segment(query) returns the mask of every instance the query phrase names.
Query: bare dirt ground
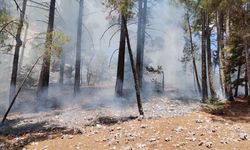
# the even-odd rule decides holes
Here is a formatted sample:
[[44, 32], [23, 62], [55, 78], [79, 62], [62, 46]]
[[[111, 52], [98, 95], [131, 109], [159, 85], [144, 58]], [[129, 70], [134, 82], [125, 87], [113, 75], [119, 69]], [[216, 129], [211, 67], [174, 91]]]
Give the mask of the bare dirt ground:
[[[250, 149], [250, 120], [249, 116], [250, 112], [250, 108], [245, 102], [239, 101], [235, 103], [225, 104], [224, 115], [214, 115], [201, 111], [199, 101], [195, 100], [187, 100], [174, 91], [168, 91], [162, 94], [143, 97], [143, 105], [146, 118], [142, 120], [138, 115], [137, 109], [134, 98], [122, 99], [111, 99], [108, 90], [94, 91], [95, 98], [89, 91], [85, 91], [84, 98], [77, 102], [77, 105], [70, 105], [70, 107], [62, 106], [56, 109], [39, 113], [27, 112], [15, 112], [11, 113], [5, 125], [0, 128], [0, 149], [27, 149], [50, 150], [59, 149], [57, 150], [80, 149], [95, 149], [99, 150], [108, 149], [119, 149], [123, 150], [140, 149], [205, 149], [233, 149], [240, 149], [244, 150]], [[99, 97], [100, 93], [105, 96]]]

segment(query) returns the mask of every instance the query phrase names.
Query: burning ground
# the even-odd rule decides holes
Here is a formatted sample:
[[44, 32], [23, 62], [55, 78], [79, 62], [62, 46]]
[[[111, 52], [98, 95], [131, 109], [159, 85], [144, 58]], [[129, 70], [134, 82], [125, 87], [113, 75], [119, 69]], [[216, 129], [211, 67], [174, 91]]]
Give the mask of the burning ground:
[[[228, 104], [222, 116], [214, 115], [201, 111], [199, 100], [188, 100], [179, 95], [176, 90], [169, 90], [161, 94], [154, 94], [144, 97], [143, 105], [146, 118], [144, 119], [138, 117], [137, 107], [132, 94], [126, 98], [122, 99], [114, 99], [109, 88], [96, 88], [85, 87], [82, 91], [82, 97], [75, 100], [71, 99], [69, 103], [58, 104], [57, 108], [46, 109], [42, 112], [37, 113], [26, 111], [20, 112], [20, 108], [17, 107], [9, 116], [5, 125], [0, 128], [0, 133], [1, 149], [125, 149], [201, 149], [209, 148], [214, 149], [248, 149], [250, 128], [249, 123], [249, 117], [246, 116], [250, 111], [245, 102], [240, 102], [232, 105]], [[17, 106], [24, 105], [20, 100]], [[32, 110], [31, 104], [27, 106]], [[95, 96], [100, 94], [104, 96]]]

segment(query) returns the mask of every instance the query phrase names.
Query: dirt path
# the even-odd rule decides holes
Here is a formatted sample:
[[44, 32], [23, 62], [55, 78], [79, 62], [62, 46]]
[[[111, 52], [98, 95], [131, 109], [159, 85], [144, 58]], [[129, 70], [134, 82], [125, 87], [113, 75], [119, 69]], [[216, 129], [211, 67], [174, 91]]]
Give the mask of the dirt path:
[[49, 139], [39, 142], [35, 142], [31, 143], [24, 148], [31, 149], [64, 150], [87, 149], [92, 150], [119, 149], [123, 150], [140, 149], [155, 149], [159, 150], [164, 149], [186, 149], [199, 150], [203, 149], [234, 150], [240, 149], [241, 150], [246, 150], [250, 148], [250, 124], [246, 121], [242, 121], [236, 122], [229, 119], [224, 119], [220, 116], [216, 116], [203, 112], [193, 112], [183, 116], [161, 119], [148, 119], [142, 120], [138, 119], [119, 124], [108, 126], [98, 124], [95, 126], [84, 128], [84, 133], [80, 135], [61, 135], [54, 139]]

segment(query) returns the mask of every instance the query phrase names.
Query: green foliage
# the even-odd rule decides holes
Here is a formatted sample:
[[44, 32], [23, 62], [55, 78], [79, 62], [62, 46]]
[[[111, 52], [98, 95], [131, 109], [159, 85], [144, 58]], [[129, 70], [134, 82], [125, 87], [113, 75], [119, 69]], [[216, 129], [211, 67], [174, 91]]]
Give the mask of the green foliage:
[[207, 101], [203, 104], [201, 106], [203, 110], [203, 111], [213, 114], [217, 114], [221, 115], [225, 113], [224, 110], [225, 106], [224, 108], [225, 103], [221, 102], [218, 98], [211, 98], [207, 100], [205, 100]]
[[45, 44], [45, 48], [40, 46], [43, 46], [40, 44], [35, 47], [40, 47], [41, 50], [45, 51], [49, 51], [52, 55], [59, 56], [61, 53], [63, 49], [62, 50], [62, 46], [68, 43], [69, 41], [70, 43], [70, 38], [67, 36], [62, 32], [54, 32], [56, 31], [49, 33], [48, 32], [46, 36], [48, 37], [52, 37], [53, 41], [52, 39], [52, 44], [48, 43]]
[[104, 5], [105, 3], [106, 7], [111, 8], [112, 11], [111, 12], [114, 10], [118, 11], [118, 13], [127, 17], [128, 18], [132, 17], [133, 15], [133, 11], [132, 11], [134, 4], [134, 0], [104, 0]]
[[0, 50], [9, 51], [11, 50], [13, 46], [8, 43], [7, 40], [12, 37], [9, 35], [14, 35], [15, 31], [14, 31], [16, 28], [14, 23], [10, 21], [13, 19], [10, 17], [6, 11], [7, 10], [0, 10], [0, 30], [2, 30], [0, 34]]

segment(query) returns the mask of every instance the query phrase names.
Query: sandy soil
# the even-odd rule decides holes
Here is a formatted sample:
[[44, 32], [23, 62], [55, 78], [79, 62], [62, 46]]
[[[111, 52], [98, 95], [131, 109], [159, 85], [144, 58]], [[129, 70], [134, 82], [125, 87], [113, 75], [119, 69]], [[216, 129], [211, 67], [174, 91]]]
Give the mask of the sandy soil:
[[193, 112], [195, 113], [190, 113], [183, 116], [161, 119], [144, 119], [142, 120], [138, 119], [119, 124], [109, 126], [97, 124], [96, 126], [86, 127], [84, 133], [80, 135], [61, 135], [54, 139], [49, 139], [39, 142], [33, 142], [26, 146], [25, 149], [44, 149], [51, 150], [88, 149], [92, 150], [96, 149], [100, 150], [109, 149], [121, 149], [123, 150], [138, 149], [191, 149], [195, 150], [206, 149], [231, 150], [238, 150], [236, 149], [246, 150], [250, 148], [250, 139], [249, 135], [250, 131], [250, 125], [248, 121], [240, 120], [235, 122], [229, 119], [224, 119], [223, 117], [211, 115], [204, 112]]

